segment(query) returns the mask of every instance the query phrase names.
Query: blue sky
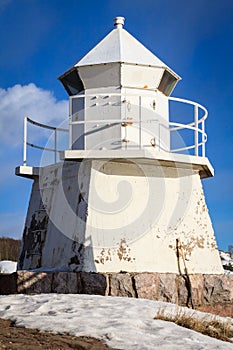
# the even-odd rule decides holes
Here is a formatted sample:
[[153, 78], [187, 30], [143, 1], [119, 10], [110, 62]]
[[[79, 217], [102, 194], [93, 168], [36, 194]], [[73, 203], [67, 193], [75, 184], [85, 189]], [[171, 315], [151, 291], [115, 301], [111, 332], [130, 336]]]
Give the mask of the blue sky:
[[174, 90], [173, 96], [194, 100], [207, 107], [209, 114], [206, 125], [208, 135], [207, 154], [215, 169], [215, 177], [203, 181], [206, 199], [220, 249], [227, 249], [228, 245], [233, 244], [233, 99], [233, 0], [120, 0], [116, 1], [42, 0], [0, 0], [0, 131], [1, 143], [0, 158], [1, 162], [0, 185], [0, 236], [21, 238], [32, 181], [14, 176], [14, 168], [22, 162], [23, 115], [29, 115], [33, 119], [52, 124], [59, 123], [68, 115], [68, 97], [63, 87], [56, 78], [69, 68], [85, 54], [113, 28], [112, 19], [117, 16], [125, 16], [125, 28], [183, 78]]

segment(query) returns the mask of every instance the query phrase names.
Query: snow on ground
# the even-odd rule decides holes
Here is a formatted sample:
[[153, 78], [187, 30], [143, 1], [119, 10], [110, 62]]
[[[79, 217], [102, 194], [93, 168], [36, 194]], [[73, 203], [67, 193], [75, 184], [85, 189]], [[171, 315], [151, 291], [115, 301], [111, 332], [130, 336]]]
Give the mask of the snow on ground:
[[[21, 326], [59, 333], [67, 333], [77, 336], [91, 336], [103, 340], [110, 346], [114, 348], [129, 350], [140, 350], [144, 349], [151, 350], [157, 349], [176, 350], [199, 350], [203, 349], [210, 350], [216, 349], [225, 350], [233, 350], [233, 344], [218, 340], [181, 327], [169, 322], [153, 319], [158, 309], [165, 308], [171, 312], [176, 312], [178, 306], [162, 302], [142, 299], [115, 297], [107, 297], [92, 295], [56, 294], [41, 294], [32, 296], [26, 295], [18, 295], [0, 296], [0, 318], [9, 319], [16, 321], [16, 325]], [[184, 308], [182, 308], [198, 315], [203, 315], [205, 314]]]
[[17, 262], [10, 261], [6, 260], [2, 260], [1, 262], [0, 260], [0, 273], [8, 274], [11, 273], [15, 272], [17, 268]]
[[233, 274], [233, 258], [231, 254], [229, 252], [219, 251], [220, 257], [222, 262], [222, 266], [223, 264], [225, 274]]

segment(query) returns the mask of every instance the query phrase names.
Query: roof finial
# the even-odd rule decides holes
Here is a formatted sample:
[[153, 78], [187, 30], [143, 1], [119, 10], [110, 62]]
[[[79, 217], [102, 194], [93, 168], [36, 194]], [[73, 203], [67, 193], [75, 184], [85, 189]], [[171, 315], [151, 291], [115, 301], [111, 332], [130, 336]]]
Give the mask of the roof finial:
[[115, 18], [114, 19], [114, 26], [116, 26], [116, 28], [122, 28], [124, 24], [125, 18], [123, 17], [117, 17]]

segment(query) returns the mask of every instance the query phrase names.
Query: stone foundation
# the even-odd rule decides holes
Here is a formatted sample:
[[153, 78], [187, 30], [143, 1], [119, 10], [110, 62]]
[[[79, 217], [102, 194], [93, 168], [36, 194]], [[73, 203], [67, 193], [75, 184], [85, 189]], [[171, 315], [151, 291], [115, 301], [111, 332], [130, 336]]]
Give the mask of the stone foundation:
[[169, 302], [181, 305], [196, 306], [222, 304], [233, 304], [233, 275], [223, 275], [195, 274], [187, 276], [183, 276], [175, 274], [157, 273], [106, 273], [106, 274], [82, 272], [38, 272], [19, 271], [8, 275], [0, 275], [0, 294], [4, 295], [18, 293], [29, 294], [52, 293], [91, 294], [114, 296], [142, 298]]

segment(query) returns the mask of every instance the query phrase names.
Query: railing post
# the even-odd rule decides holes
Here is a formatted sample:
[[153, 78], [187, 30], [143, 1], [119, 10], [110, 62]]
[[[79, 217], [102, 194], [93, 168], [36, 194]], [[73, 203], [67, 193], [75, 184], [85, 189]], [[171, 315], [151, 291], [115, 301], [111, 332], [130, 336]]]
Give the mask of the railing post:
[[55, 129], [54, 134], [54, 162], [57, 163], [57, 129]]
[[159, 118], [157, 122], [158, 128], [158, 146], [160, 152], [161, 150], [161, 136], [160, 123]]
[[195, 136], [194, 134], [195, 140], [195, 156], [198, 156], [198, 135], [199, 137], [198, 132], [198, 105], [195, 104], [194, 107], [194, 114], [195, 130]]
[[73, 148], [72, 147], [72, 137], [73, 139], [72, 134], [72, 116], [73, 110], [72, 108], [73, 98], [70, 98], [69, 105], [69, 149]]
[[202, 124], [202, 157], [205, 157], [205, 140], [206, 142], [205, 137], [205, 122], [203, 119], [201, 126]]
[[142, 147], [142, 105], [141, 96], [139, 96], [139, 149], [143, 148]]
[[23, 165], [26, 166], [27, 164], [27, 117], [24, 117], [24, 139], [23, 154]]

